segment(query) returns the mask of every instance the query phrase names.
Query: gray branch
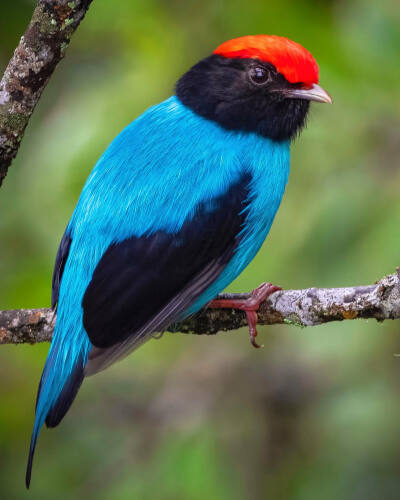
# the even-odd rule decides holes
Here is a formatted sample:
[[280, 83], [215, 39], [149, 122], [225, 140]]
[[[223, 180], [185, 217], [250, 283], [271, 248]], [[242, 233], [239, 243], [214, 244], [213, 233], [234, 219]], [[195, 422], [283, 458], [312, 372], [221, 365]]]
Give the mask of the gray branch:
[[84, 17], [90, 5], [93, 0], [39, 0], [29, 25], [21, 39], [10, 61], [0, 82], [0, 187], [6, 175], [8, 169], [16, 155], [31, 115], [56, 66], [64, 56], [72, 35]]
[[[285, 290], [276, 292], [260, 305], [258, 316], [260, 325], [283, 324], [290, 324], [302, 327], [319, 325], [323, 323], [361, 318], [381, 321], [391, 319], [400, 319], [400, 273], [398, 268], [396, 273], [385, 277], [373, 285], [342, 288], [314, 288], [299, 290]], [[55, 314], [49, 309], [27, 309], [19, 310], [0, 311], [0, 344], [11, 344], [45, 342], [51, 340]], [[220, 331], [231, 331], [247, 325], [245, 312], [229, 309], [205, 309], [182, 323], [170, 327], [167, 331], [195, 334], [215, 334]], [[222, 294], [218, 298], [247, 299], [251, 294]]]

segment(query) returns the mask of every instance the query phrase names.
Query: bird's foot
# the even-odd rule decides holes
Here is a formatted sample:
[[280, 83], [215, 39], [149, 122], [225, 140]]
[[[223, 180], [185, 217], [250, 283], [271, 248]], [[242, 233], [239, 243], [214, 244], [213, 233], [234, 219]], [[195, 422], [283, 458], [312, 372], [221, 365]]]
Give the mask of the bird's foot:
[[252, 291], [251, 296], [247, 299], [215, 299], [209, 303], [209, 307], [214, 308], [227, 308], [241, 310], [245, 311], [248, 323], [251, 344], [256, 348], [264, 347], [258, 344], [255, 339], [257, 335], [257, 325], [258, 319], [257, 312], [261, 303], [274, 292], [282, 290], [279, 286], [272, 285], [271, 283], [262, 283], [261, 285]]

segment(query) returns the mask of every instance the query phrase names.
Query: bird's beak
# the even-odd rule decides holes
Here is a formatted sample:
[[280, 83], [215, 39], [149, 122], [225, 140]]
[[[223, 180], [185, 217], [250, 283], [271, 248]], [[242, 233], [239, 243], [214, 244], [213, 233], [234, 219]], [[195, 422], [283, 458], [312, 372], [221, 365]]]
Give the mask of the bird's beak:
[[301, 99], [323, 103], [328, 103], [332, 104], [332, 98], [323, 88], [316, 84], [314, 84], [306, 88], [292, 89], [285, 89], [284, 93], [285, 97], [297, 99]]

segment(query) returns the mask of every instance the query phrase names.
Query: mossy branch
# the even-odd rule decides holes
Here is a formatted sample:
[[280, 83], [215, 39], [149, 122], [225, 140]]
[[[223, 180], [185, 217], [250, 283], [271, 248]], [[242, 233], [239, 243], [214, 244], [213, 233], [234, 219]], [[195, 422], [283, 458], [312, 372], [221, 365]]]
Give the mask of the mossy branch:
[[[260, 325], [287, 324], [303, 327], [312, 326], [334, 321], [351, 320], [357, 318], [383, 320], [400, 319], [400, 273], [398, 269], [396, 273], [385, 277], [373, 285], [342, 288], [314, 288], [299, 290], [285, 290], [273, 293], [260, 307], [258, 316]], [[21, 310], [0, 311], [0, 344], [11, 344], [45, 342], [51, 341], [55, 315], [50, 309], [27, 309]], [[205, 309], [178, 325], [171, 327], [168, 331], [195, 334], [215, 334], [220, 331], [234, 330], [247, 325], [245, 314], [241, 311], [218, 309]], [[247, 298], [250, 294], [224, 294], [218, 298]]]
[[10, 61], [0, 82], [0, 187], [6, 175], [8, 169], [16, 155], [31, 115], [58, 63], [64, 56], [72, 35], [84, 17], [90, 5], [93, 0], [39, 0], [29, 25], [21, 39]]

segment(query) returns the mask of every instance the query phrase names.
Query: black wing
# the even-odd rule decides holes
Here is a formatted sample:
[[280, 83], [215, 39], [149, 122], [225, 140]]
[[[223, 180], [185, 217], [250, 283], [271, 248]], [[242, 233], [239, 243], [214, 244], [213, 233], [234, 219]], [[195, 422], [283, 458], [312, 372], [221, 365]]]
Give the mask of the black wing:
[[72, 240], [71, 236], [69, 234], [66, 230], [61, 240], [57, 253], [53, 272], [52, 285], [51, 306], [54, 310], [58, 301], [59, 296], [59, 292], [61, 281], [62, 276], [68, 256]]
[[102, 369], [134, 348], [148, 334], [163, 328], [180, 318], [183, 313], [210, 285], [219, 275], [231, 258], [239, 242], [238, 236], [242, 229], [245, 218], [244, 212], [248, 195], [249, 176], [245, 176], [222, 196], [198, 206], [194, 217], [184, 223], [179, 232], [172, 234], [160, 230], [147, 236], [129, 238], [118, 244], [112, 244], [104, 254], [96, 268], [83, 299], [83, 322], [91, 342], [95, 347], [91, 353], [92, 366], [87, 371], [92, 373]]

